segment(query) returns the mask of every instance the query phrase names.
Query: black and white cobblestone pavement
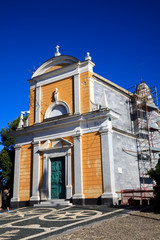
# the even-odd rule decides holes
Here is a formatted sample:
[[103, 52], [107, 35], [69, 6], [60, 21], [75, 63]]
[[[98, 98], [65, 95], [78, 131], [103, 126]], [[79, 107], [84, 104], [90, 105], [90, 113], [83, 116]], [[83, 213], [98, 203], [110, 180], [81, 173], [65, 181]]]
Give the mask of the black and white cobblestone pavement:
[[12, 240], [17, 239], [15, 240], [21, 239], [25, 240], [30, 239], [46, 239], [52, 236], [63, 233], [69, 230], [82, 226], [107, 219], [112, 217], [119, 216], [123, 214], [126, 214], [129, 210], [120, 209], [116, 208], [108, 208], [104, 206], [68, 206], [70, 207], [65, 207], [31, 208], [27, 207], [13, 210], [10, 212], [5, 211], [1, 211], [0, 218], [0, 240]]

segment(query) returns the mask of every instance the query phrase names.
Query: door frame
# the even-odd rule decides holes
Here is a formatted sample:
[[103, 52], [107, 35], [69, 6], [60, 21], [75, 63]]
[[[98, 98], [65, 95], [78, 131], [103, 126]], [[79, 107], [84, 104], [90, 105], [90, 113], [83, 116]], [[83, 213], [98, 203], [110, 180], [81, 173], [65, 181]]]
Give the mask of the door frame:
[[45, 149], [43, 152], [43, 177], [41, 193], [41, 200], [51, 200], [51, 159], [61, 157], [65, 157], [65, 179], [66, 195], [66, 199], [71, 199], [72, 195], [72, 185], [71, 166], [71, 145], [68, 149], [68, 147], [66, 147], [58, 149]]

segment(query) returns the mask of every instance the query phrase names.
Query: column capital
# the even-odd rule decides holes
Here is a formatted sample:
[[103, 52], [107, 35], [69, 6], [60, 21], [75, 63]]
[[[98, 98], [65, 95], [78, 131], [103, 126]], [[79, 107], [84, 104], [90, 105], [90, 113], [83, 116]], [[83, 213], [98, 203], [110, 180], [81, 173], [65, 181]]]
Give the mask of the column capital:
[[72, 138], [80, 138], [82, 135], [82, 131], [81, 130], [77, 130], [75, 133], [76, 134], [71, 135], [74, 137]]
[[110, 133], [111, 135], [113, 132], [113, 130], [112, 129], [107, 127], [104, 127], [100, 129], [99, 132], [101, 135]]
[[73, 75], [76, 76], [80, 74], [81, 73], [77, 72]]
[[33, 141], [32, 144], [33, 145], [35, 146], [40, 144], [40, 142], [38, 141]]
[[21, 148], [21, 145], [19, 144], [16, 144], [14, 147], [16, 151], [17, 148], [17, 150]]
[[68, 151], [66, 155], [67, 156], [71, 156], [71, 151]]
[[43, 160], [46, 160], [47, 158], [47, 154], [43, 154]]

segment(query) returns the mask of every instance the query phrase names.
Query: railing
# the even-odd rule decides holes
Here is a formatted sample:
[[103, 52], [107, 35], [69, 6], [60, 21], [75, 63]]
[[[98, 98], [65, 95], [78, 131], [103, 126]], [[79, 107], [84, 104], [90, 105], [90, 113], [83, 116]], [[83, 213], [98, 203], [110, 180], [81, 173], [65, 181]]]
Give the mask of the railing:
[[124, 190], [118, 191], [115, 193], [120, 193], [121, 195], [121, 204], [124, 205], [142, 205], [144, 204], [151, 205], [154, 199], [154, 190], [152, 189], [126, 189]]

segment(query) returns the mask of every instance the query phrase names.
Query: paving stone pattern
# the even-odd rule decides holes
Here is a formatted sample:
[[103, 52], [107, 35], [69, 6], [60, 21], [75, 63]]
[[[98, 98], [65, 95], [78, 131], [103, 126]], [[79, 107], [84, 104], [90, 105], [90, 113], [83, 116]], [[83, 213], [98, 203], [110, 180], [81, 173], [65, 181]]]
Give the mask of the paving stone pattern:
[[152, 212], [143, 212], [138, 211], [134, 212], [130, 212], [129, 214], [125, 215], [120, 215], [117, 217], [111, 218], [102, 222], [94, 223], [89, 226], [83, 227], [80, 228], [69, 233], [61, 234], [61, 235], [50, 238], [50, 240], [160, 240], [160, 214], [156, 214]]
[[31, 239], [46, 239], [56, 235], [64, 233], [69, 230], [82, 226], [106, 219], [121, 215], [126, 213], [127, 211], [123, 209], [110, 208], [102, 207], [88, 207], [86, 206], [82, 207], [68, 206], [70, 207], [42, 208], [24, 208], [13, 210], [10, 212], [3, 211], [0, 215], [0, 240], [10, 240], [26, 239], [24, 240]]

